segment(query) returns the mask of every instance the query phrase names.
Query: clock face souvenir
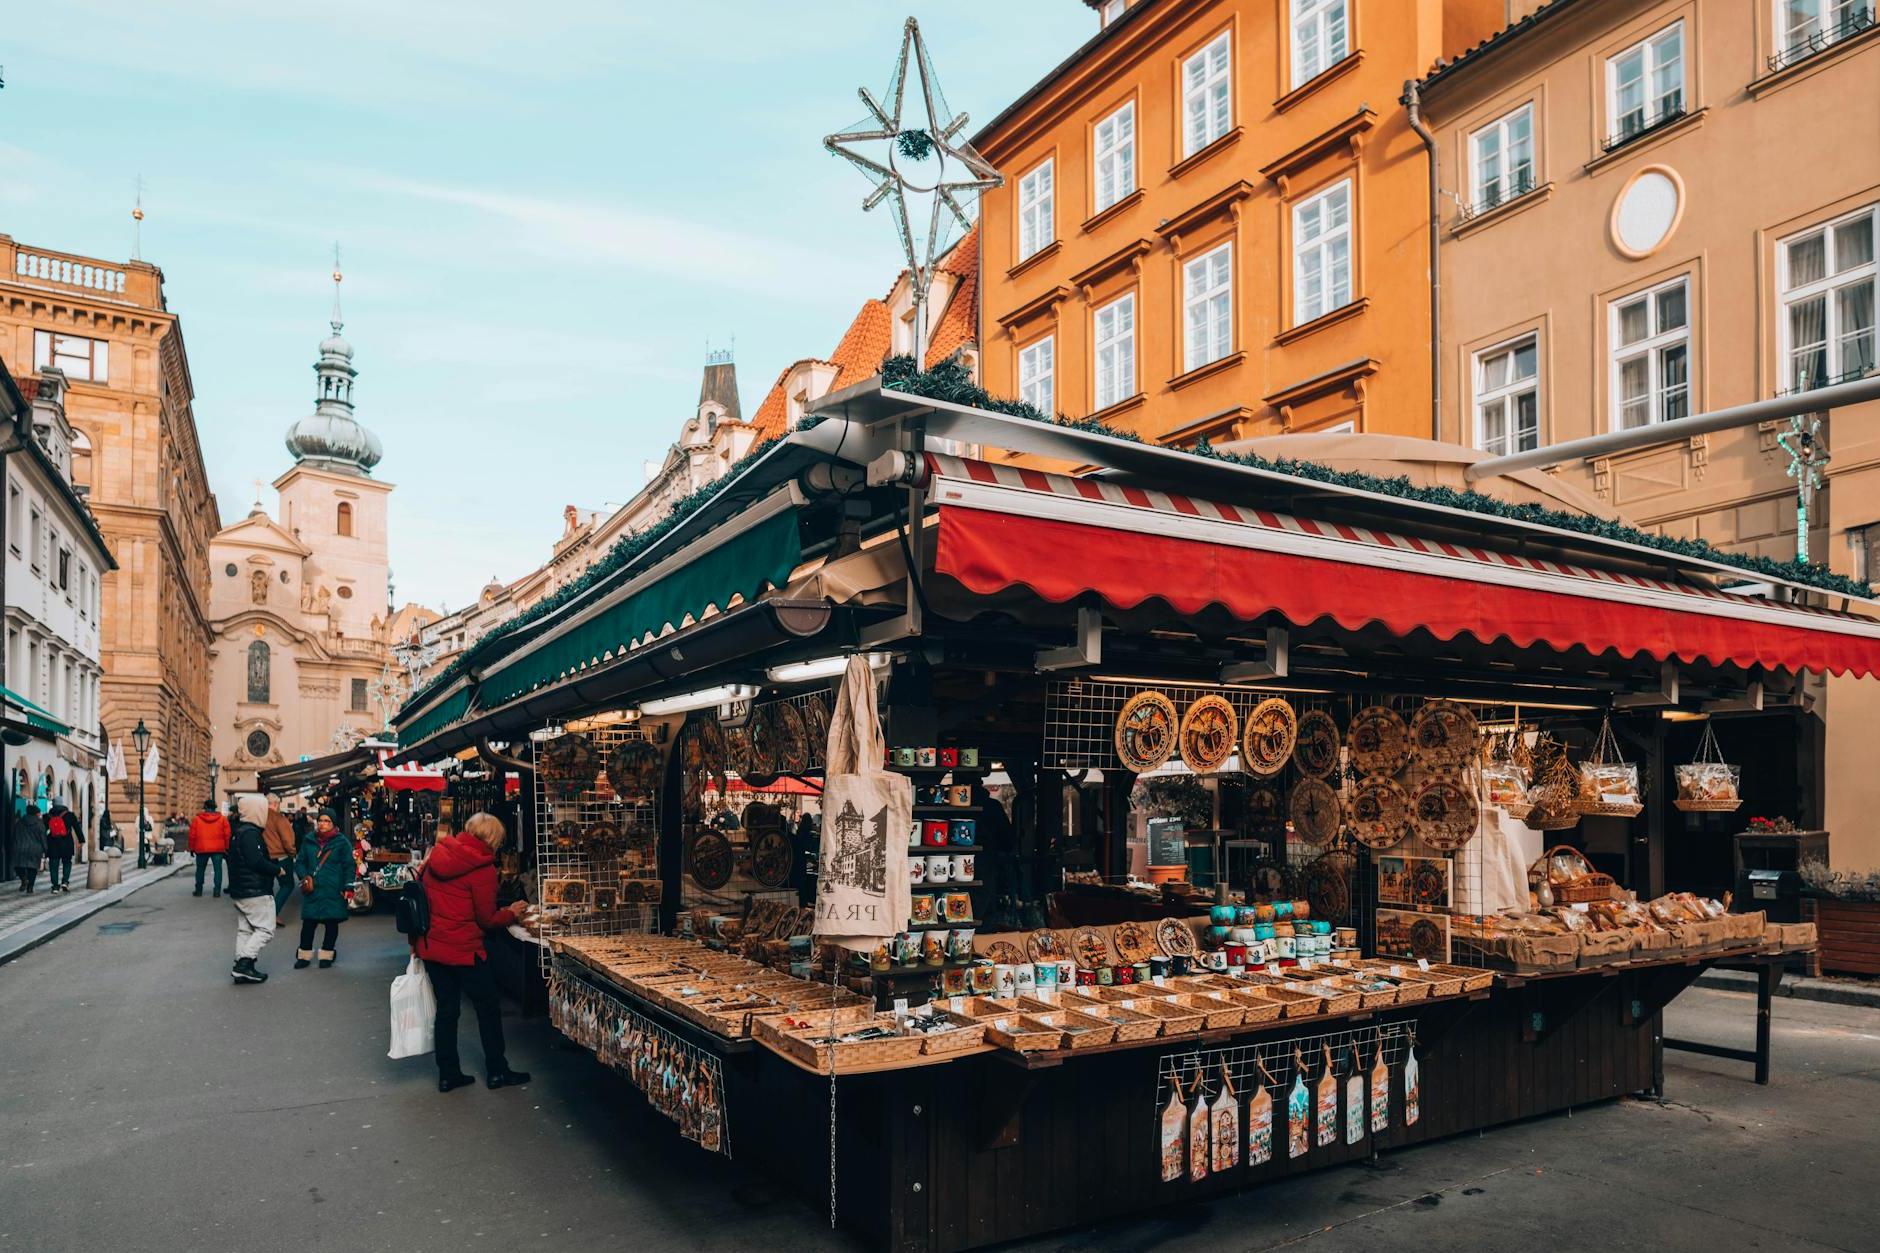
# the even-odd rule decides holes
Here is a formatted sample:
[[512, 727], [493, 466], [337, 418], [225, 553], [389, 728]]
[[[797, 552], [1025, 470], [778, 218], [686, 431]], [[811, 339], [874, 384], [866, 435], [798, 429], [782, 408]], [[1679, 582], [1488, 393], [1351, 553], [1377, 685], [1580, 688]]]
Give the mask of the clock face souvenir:
[[1433, 770], [1458, 769], [1471, 760], [1477, 748], [1477, 720], [1467, 707], [1449, 700], [1432, 700], [1421, 706], [1412, 717], [1410, 728], [1412, 750], [1420, 765]]
[[770, 781], [778, 772], [780, 741], [779, 730], [772, 707], [758, 707], [753, 711], [746, 729], [750, 742], [750, 772], [754, 780]]
[[1309, 844], [1326, 845], [1337, 834], [1342, 820], [1341, 805], [1338, 795], [1324, 780], [1308, 777], [1296, 784], [1292, 792], [1289, 810], [1295, 833]]
[[777, 766], [780, 774], [800, 774], [810, 768], [810, 742], [807, 723], [802, 713], [795, 704], [785, 701], [772, 706], [777, 743]]
[[1403, 768], [1410, 755], [1410, 743], [1408, 729], [1400, 716], [1388, 706], [1376, 705], [1361, 710], [1352, 720], [1347, 737], [1353, 765], [1362, 775], [1394, 775]]
[[1434, 775], [1424, 780], [1417, 788], [1411, 802], [1411, 811], [1417, 835], [1429, 846], [1445, 852], [1460, 849], [1472, 838], [1478, 825], [1479, 805], [1473, 792], [1458, 779], [1447, 775]]
[[788, 883], [792, 862], [792, 852], [789, 838], [779, 830], [771, 829], [759, 834], [752, 842], [752, 859], [753, 875], [764, 887], [776, 889]]
[[725, 886], [731, 879], [734, 866], [734, 856], [731, 844], [722, 833], [708, 829], [694, 836], [689, 849], [690, 868], [695, 881], [705, 890], [716, 890]]
[[1287, 815], [1287, 802], [1284, 792], [1276, 782], [1262, 781], [1250, 784], [1245, 791], [1244, 808], [1245, 822], [1251, 834], [1266, 835], [1282, 828]]
[[1262, 700], [1247, 717], [1242, 744], [1243, 767], [1250, 773], [1261, 776], [1275, 775], [1285, 766], [1293, 751], [1298, 730], [1298, 720], [1290, 704], [1281, 697]]
[[644, 740], [628, 740], [618, 745], [609, 756], [606, 768], [608, 780], [616, 795], [624, 799], [636, 799], [648, 795], [658, 787], [663, 763], [659, 748]]
[[1205, 695], [1191, 704], [1180, 726], [1180, 743], [1183, 762], [1197, 774], [1212, 773], [1220, 769], [1235, 749], [1237, 717], [1230, 703], [1219, 695]]
[[1298, 720], [1297, 736], [1292, 755], [1293, 763], [1302, 773], [1317, 777], [1326, 777], [1336, 768], [1340, 749], [1340, 738], [1337, 725], [1328, 712], [1314, 709], [1301, 714]]
[[804, 703], [803, 714], [808, 741], [811, 767], [824, 763], [829, 732], [830, 711], [822, 695], [812, 695]]
[[1129, 699], [1118, 716], [1114, 736], [1116, 750], [1123, 766], [1135, 773], [1144, 773], [1165, 763], [1175, 749], [1178, 736], [1178, 716], [1173, 702], [1160, 692], [1144, 691]]
[[1347, 850], [1333, 850], [1318, 857], [1308, 864], [1303, 874], [1304, 894], [1314, 918], [1322, 919], [1335, 925], [1345, 923], [1350, 913], [1352, 894], [1350, 884], [1356, 861]]
[[1364, 779], [1357, 787], [1350, 806], [1350, 819], [1355, 837], [1372, 849], [1388, 849], [1401, 842], [1408, 833], [1410, 817], [1409, 801], [1403, 789], [1395, 780], [1383, 775], [1373, 775]]

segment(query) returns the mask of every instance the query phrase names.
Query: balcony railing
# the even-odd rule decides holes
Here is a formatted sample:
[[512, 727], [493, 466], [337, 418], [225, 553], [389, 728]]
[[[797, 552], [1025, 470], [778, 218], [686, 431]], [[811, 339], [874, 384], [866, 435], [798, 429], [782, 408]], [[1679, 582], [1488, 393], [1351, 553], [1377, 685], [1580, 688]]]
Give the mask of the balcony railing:
[[121, 294], [125, 291], [126, 275], [123, 270], [69, 257], [21, 250], [15, 256], [15, 275], [24, 279], [110, 294]]
[[1604, 151], [1610, 152], [1644, 137], [1684, 117], [1686, 113], [1680, 91], [1672, 94], [1654, 114], [1648, 115], [1641, 109], [1622, 115], [1617, 130], [1607, 137], [1603, 146]]
[[1481, 199], [1474, 203], [1461, 206], [1458, 216], [1459, 221], [1466, 222], [1522, 197], [1536, 190], [1537, 186], [1531, 165], [1504, 179], [1497, 180], [1492, 186], [1485, 188]]
[[1870, 375], [1873, 371], [1872, 366], [1859, 366], [1835, 375], [1829, 375], [1823, 370], [1801, 379], [1790, 386], [1780, 389], [1776, 393], [1777, 397], [1800, 394], [1835, 385], [1856, 381]]
[[1767, 65], [1771, 72], [1779, 71], [1821, 53], [1828, 48], [1875, 25], [1875, 10], [1872, 4], [1851, 9], [1837, 22], [1820, 28], [1805, 37], [1791, 39], [1784, 47], [1767, 58]]

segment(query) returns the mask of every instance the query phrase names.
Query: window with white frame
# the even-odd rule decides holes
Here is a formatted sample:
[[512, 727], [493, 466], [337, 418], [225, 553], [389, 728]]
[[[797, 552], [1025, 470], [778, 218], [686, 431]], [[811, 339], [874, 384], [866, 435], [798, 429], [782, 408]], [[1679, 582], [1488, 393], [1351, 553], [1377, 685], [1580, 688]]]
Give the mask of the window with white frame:
[[1505, 455], [1539, 447], [1538, 362], [1537, 337], [1531, 334], [1475, 354], [1475, 441], [1477, 448], [1494, 455]]
[[1351, 183], [1348, 179], [1295, 205], [1293, 212], [1294, 324], [1304, 324], [1351, 302], [1352, 296], [1351, 259]]
[[1135, 154], [1135, 108], [1133, 102], [1126, 104], [1098, 123], [1093, 135], [1094, 208], [1100, 213], [1136, 190]]
[[1020, 349], [1018, 357], [1019, 394], [1022, 401], [1033, 406], [1048, 417], [1055, 415], [1055, 351], [1054, 336], [1048, 335]]
[[44, 544], [45, 526], [42, 513], [35, 507], [30, 514], [30, 526], [28, 559], [32, 570], [41, 571], [44, 563]]
[[1480, 213], [1532, 190], [1535, 185], [1533, 142], [1532, 104], [1525, 104], [1476, 131], [1471, 137], [1471, 214]]
[[1096, 409], [1100, 410], [1116, 404], [1135, 393], [1135, 295], [1125, 295], [1094, 312], [1095, 371], [1094, 388]]
[[104, 382], [108, 380], [108, 342], [80, 336], [44, 331], [34, 331], [35, 368], [55, 366], [71, 380]]
[[1690, 409], [1690, 317], [1687, 279], [1679, 278], [1664, 285], [1611, 302], [1610, 306], [1615, 428], [1629, 429], [1688, 416]]
[[1874, 370], [1876, 358], [1875, 299], [1877, 210], [1872, 206], [1780, 242], [1778, 257], [1782, 282], [1780, 330], [1784, 360], [1784, 389], [1799, 392], [1858, 377]]
[[1851, 576], [1857, 580], [1870, 583], [1880, 580], [1880, 523], [1848, 529], [1847, 536], [1852, 562]]
[[1100, 10], [1100, 19], [1102, 27], [1106, 27], [1122, 16], [1127, 6], [1127, 0], [1103, 0]]
[[1183, 264], [1184, 340], [1184, 371], [1196, 369], [1227, 356], [1232, 349], [1232, 244], [1223, 244]]
[[1230, 32], [1224, 32], [1185, 61], [1182, 68], [1183, 156], [1191, 156], [1224, 136], [1231, 127], [1231, 55]]
[[1349, 0], [1292, 0], [1291, 29], [1291, 87], [1297, 88], [1344, 59], [1349, 54]]
[[1777, 51], [1770, 59], [1771, 69], [1778, 69], [1801, 60], [1875, 24], [1875, 0], [1774, 0]]
[[1685, 110], [1684, 27], [1680, 21], [1612, 57], [1607, 63], [1609, 136], [1605, 147], [1614, 148], [1647, 130], [1682, 114]]
[[1019, 229], [1019, 261], [1032, 256], [1055, 239], [1053, 210], [1054, 192], [1054, 161], [1047, 159], [1020, 179], [1018, 197]]
[[22, 499], [21, 490], [18, 486], [9, 484], [8, 488], [6, 521], [9, 547], [16, 553], [20, 551], [22, 546], [21, 528], [22, 524]]

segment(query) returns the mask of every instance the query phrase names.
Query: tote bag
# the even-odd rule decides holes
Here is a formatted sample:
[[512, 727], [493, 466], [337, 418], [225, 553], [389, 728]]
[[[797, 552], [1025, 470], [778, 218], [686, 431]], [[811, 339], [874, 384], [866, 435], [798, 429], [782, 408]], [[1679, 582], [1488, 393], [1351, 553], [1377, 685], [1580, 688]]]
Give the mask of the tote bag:
[[814, 934], [847, 947], [865, 948], [904, 929], [910, 914], [908, 853], [913, 827], [913, 791], [909, 778], [884, 769], [884, 739], [878, 715], [874, 682], [864, 658], [851, 656], [838, 692], [826, 750], [819, 871]]

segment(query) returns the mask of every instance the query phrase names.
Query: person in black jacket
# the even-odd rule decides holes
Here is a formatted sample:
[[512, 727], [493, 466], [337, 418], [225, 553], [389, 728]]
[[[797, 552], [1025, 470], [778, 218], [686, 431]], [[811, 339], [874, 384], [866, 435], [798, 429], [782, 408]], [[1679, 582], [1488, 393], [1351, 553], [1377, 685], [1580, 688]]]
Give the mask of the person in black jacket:
[[228, 851], [229, 871], [228, 894], [238, 912], [236, 958], [230, 974], [236, 983], [263, 983], [269, 976], [256, 969], [256, 960], [272, 936], [275, 928], [274, 883], [279, 868], [268, 855], [262, 830], [267, 817], [266, 798], [249, 792], [237, 800], [237, 816]]

